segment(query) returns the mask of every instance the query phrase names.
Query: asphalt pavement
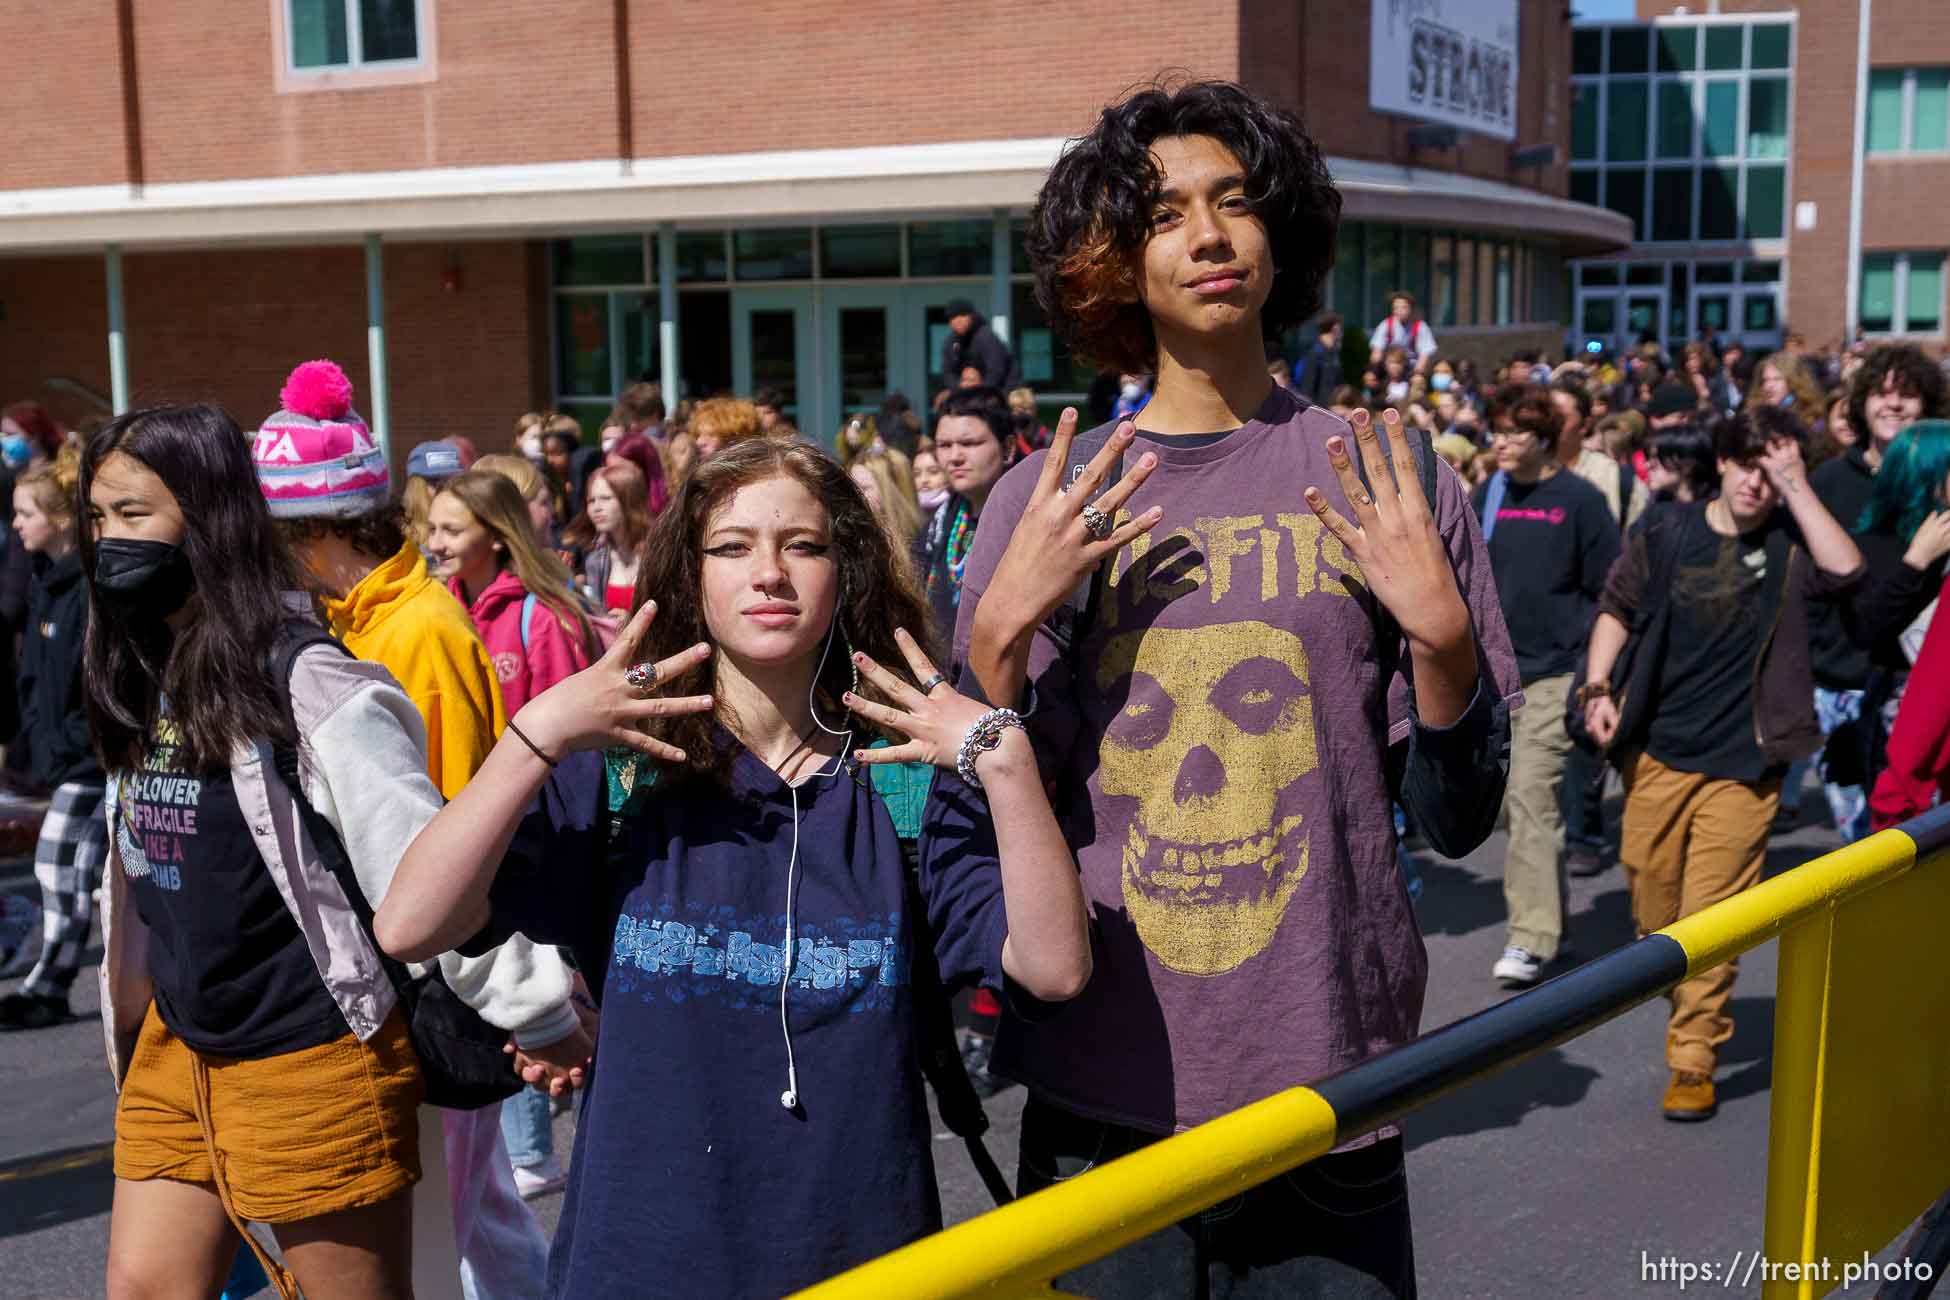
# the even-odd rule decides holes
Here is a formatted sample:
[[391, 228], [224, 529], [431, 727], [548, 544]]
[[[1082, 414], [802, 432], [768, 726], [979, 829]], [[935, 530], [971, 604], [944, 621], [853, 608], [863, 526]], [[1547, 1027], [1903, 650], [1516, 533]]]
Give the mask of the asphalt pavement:
[[[1707, 1123], [1680, 1125], [1662, 1119], [1664, 999], [1640, 1007], [1559, 1048], [1541, 1053], [1427, 1106], [1404, 1122], [1418, 1274], [1425, 1297], [1615, 1297], [1683, 1294], [1664, 1258], [1743, 1268], [1762, 1242], [1777, 947], [1771, 943], [1744, 957], [1732, 1004], [1737, 1030], [1721, 1056], [1719, 1116]], [[112, 1090], [103, 1057], [93, 965], [75, 986], [76, 1023], [0, 1040], [0, 1296], [73, 1300], [101, 1295], [111, 1195]], [[1488, 975], [1504, 938], [1500, 833], [1464, 861], [1418, 858], [1425, 887], [1419, 910], [1431, 957], [1424, 1027], [1444, 1025], [1509, 997]], [[1623, 875], [1615, 866], [1596, 878], [1571, 882], [1570, 956], [1546, 973], [1552, 975], [1631, 940], [1633, 932]], [[980, 1213], [991, 1204], [958, 1140], [940, 1132], [935, 1147], [945, 1211], [952, 1222]], [[1012, 1179], [1023, 1090], [1013, 1087], [990, 1101], [990, 1149]], [[1824, 852], [1836, 842], [1824, 821], [1775, 838], [1767, 862], [1770, 875]], [[25, 863], [0, 864], [0, 893], [32, 890]], [[1716, 1276], [1711, 1290], [1725, 1296], [1759, 1296], [1759, 1279], [1723, 1285]], [[534, 1203], [546, 1227], [553, 1229], [560, 1197]], [[557, 1118], [558, 1151], [568, 1156], [573, 1118]], [[1803, 810], [1810, 822], [1822, 814], [1820, 792], [1811, 788]]]

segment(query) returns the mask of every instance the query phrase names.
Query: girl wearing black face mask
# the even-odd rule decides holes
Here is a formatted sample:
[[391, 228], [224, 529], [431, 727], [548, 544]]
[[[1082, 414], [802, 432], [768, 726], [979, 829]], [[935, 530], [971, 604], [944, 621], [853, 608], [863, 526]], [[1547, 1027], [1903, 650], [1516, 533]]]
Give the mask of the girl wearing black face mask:
[[[420, 1068], [376, 951], [304, 825], [294, 794], [275, 773], [274, 745], [298, 750], [303, 796], [338, 833], [364, 896], [381, 898], [401, 851], [440, 805], [426, 772], [421, 717], [385, 671], [318, 644], [297, 654], [286, 685], [300, 735], [293, 735], [270, 665], [296, 616], [283, 597], [303, 586], [261, 495], [246, 435], [218, 409], [194, 406], [145, 410], [118, 418], [91, 439], [80, 465], [81, 563], [91, 608], [83, 665], [92, 733], [107, 776], [109, 851], [102, 912], [105, 1017], [119, 1092], [109, 1267], [113, 1290], [145, 1290], [162, 1282], [214, 1294], [223, 1284], [246, 1220], [274, 1224], [290, 1273], [265, 1262], [283, 1293], [405, 1295], [412, 1289], [410, 1187], [420, 1179]], [[321, 466], [321, 493], [360, 473], [357, 454]], [[344, 429], [328, 421], [308, 432], [327, 442]]]

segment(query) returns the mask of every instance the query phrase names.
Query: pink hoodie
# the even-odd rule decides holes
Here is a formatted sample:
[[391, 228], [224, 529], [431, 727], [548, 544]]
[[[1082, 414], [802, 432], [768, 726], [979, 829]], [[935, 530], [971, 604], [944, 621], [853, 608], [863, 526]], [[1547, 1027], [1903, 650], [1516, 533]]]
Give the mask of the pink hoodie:
[[468, 609], [491, 658], [508, 716], [512, 718], [527, 700], [589, 665], [590, 659], [581, 638], [564, 627], [558, 614], [543, 601], [535, 601], [524, 653], [521, 614], [528, 592], [514, 572], [505, 570], [469, 605], [458, 579], [450, 580], [450, 590]]

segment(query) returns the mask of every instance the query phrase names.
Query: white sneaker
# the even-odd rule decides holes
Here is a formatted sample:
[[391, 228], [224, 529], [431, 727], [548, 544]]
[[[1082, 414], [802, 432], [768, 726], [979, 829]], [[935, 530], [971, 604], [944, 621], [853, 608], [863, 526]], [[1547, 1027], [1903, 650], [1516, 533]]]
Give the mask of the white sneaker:
[[552, 1155], [536, 1165], [528, 1167], [517, 1166], [513, 1170], [514, 1183], [519, 1196], [524, 1200], [530, 1200], [559, 1191], [566, 1185], [567, 1175], [559, 1161]]
[[1513, 945], [1505, 948], [1493, 967], [1492, 976], [1507, 986], [1531, 986], [1539, 981], [1544, 961], [1524, 948]]

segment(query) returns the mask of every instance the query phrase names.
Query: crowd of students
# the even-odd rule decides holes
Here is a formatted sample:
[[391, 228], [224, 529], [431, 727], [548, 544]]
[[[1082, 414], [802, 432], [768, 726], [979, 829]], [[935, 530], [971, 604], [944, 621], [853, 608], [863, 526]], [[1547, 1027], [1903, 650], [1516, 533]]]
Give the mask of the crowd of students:
[[[793, 430], [777, 392], [666, 405], [654, 384], [626, 392], [591, 447], [567, 416], [522, 415], [503, 454], [454, 438], [413, 447], [397, 485], [337, 365], [305, 362], [250, 431], [209, 405], [144, 408], [45, 448], [13, 486], [14, 526], [29, 575], [19, 724], [8, 762], [55, 796], [35, 853], [48, 920], [40, 964], [0, 1010], [12, 1028], [61, 1022], [101, 886], [103, 1012], [118, 1091], [110, 1293], [215, 1294], [247, 1251], [287, 1296], [518, 1295], [783, 1294], [939, 1227], [921, 1058], [928, 1016], [948, 991], [979, 989], [999, 1022], [981, 1071], [1027, 1085], [1017, 1185], [1026, 1192], [1416, 1037], [1428, 965], [1398, 849], [1398, 814], [1438, 853], [1471, 852], [1508, 808], [1510, 934], [1493, 976], [1525, 986], [1565, 955], [1565, 872], [1604, 870], [1603, 772], [1615, 764], [1628, 790], [1619, 846], [1639, 926], [1651, 930], [1752, 884], [1795, 763], [1816, 761], [1843, 834], [1928, 806], [1950, 767], [1950, 690], [1916, 666], [1950, 657], [1950, 631], [1928, 621], [1950, 547], [1950, 437], [1938, 368], [1901, 346], [1848, 353], [1831, 403], [1810, 364], [1784, 350], [1748, 372], [1707, 348], [1556, 367], [1522, 356], [1485, 382], [1448, 358], [1406, 294], [1373, 333], [1366, 392], [1328, 382], [1342, 323], [1324, 317], [1296, 372], [1263, 343], [1315, 318], [1341, 208], [1320, 151], [1293, 116], [1224, 83], [1135, 92], [1063, 151], [1031, 215], [1026, 242], [1039, 299], [1071, 348], [1104, 364], [1106, 420], [1044, 427], [1001, 342], [972, 314], [954, 329], [929, 427], [899, 394], [817, 444]], [[1091, 1295], [1416, 1293], [1403, 1137], [1392, 1124], [1058, 1280]], [[1665, 1114], [1707, 1117], [1732, 967], [1675, 989]], [[550, 1149], [550, 1101], [578, 1095], [568, 1167]], [[567, 1184], [549, 1248], [521, 1198]]]

